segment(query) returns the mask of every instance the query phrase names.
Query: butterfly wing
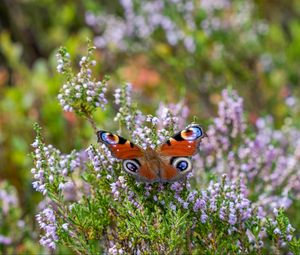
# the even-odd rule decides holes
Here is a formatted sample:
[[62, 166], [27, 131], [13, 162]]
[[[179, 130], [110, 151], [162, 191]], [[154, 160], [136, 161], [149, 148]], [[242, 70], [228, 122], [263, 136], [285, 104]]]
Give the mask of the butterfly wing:
[[194, 124], [189, 126], [185, 129], [179, 132], [172, 137], [163, 144], [161, 146], [158, 151], [160, 158], [160, 175], [162, 181], [171, 182], [181, 179], [183, 177], [192, 170], [192, 162], [189, 157], [197, 153], [198, 146], [202, 138], [206, 136], [205, 132], [203, 130], [199, 125]]
[[101, 130], [97, 132], [98, 141], [107, 145], [113, 156], [119, 159], [123, 160], [123, 167], [125, 171], [132, 175], [138, 180], [147, 182], [151, 182], [155, 181], [159, 179], [158, 172], [156, 164], [150, 164], [145, 158], [145, 151], [141, 148], [135, 145], [128, 140], [120, 136]]
[[160, 146], [159, 151], [160, 155], [165, 156], [170, 156], [174, 157], [179, 156], [192, 156], [197, 153], [198, 146], [202, 138], [206, 136], [205, 132], [203, 130], [199, 125], [193, 124], [192, 124], [185, 129], [179, 132], [169, 139], [163, 144]]
[[106, 144], [113, 156], [119, 159], [129, 159], [138, 158], [143, 156], [143, 152], [141, 148], [135, 145], [128, 140], [120, 136], [104, 131], [101, 130], [97, 132], [98, 142], [100, 142]]

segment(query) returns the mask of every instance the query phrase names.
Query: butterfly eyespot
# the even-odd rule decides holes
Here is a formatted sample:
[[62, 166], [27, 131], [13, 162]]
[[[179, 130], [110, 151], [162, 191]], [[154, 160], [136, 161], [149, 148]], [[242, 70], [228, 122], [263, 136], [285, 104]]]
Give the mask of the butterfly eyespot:
[[184, 139], [189, 141], [193, 141], [197, 139], [202, 136], [203, 136], [203, 132], [201, 128], [197, 126], [192, 126], [188, 128], [187, 129], [182, 131], [181, 134], [181, 135]]
[[140, 165], [138, 161], [136, 160], [124, 160], [123, 162], [123, 166], [124, 170], [126, 170], [128, 172], [132, 173], [136, 173], [140, 167]]
[[101, 139], [105, 142], [112, 145], [118, 144], [119, 140], [118, 136], [105, 132], [104, 132], [102, 133], [101, 134]]
[[191, 170], [192, 168], [192, 163], [190, 159], [186, 157], [177, 157], [179, 158], [174, 158], [172, 159], [172, 163], [173, 167], [180, 171], [181, 172], [186, 172]]

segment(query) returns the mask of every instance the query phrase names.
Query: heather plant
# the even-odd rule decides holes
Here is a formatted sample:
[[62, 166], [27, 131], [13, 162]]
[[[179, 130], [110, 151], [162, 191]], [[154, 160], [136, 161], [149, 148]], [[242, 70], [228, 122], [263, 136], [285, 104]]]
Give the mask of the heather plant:
[[[162, 85], [167, 88], [176, 87], [176, 91], [169, 89], [168, 93], [174, 93], [173, 98], [177, 96], [180, 90], [181, 95], [187, 94], [193, 109], [200, 104], [205, 113], [211, 113], [214, 103], [212, 95], [217, 94], [229, 84], [233, 86], [242, 96], [247, 97], [246, 103], [249, 109], [256, 113], [262, 111], [281, 118], [285, 117], [289, 108], [283, 103], [293, 92], [298, 93], [296, 89], [299, 76], [297, 69], [298, 63], [294, 62], [291, 58], [299, 55], [293, 42], [291, 45], [289, 39], [284, 36], [284, 31], [277, 27], [263, 15], [259, 4], [255, 1], [236, 0], [200, 1], [195, 0], [185, 1], [179, 0], [173, 1], [159, 0], [147, 1], [119, 0], [116, 8], [105, 7], [91, 10], [86, 12], [86, 24], [91, 27], [95, 34], [94, 43], [104, 54], [104, 59], [116, 68], [120, 66], [121, 79], [126, 76], [140, 84], [132, 84], [137, 87], [151, 85]], [[296, 22], [285, 24], [290, 36], [296, 40], [300, 25]], [[147, 78], [147, 70], [152, 71], [152, 76], [157, 75], [157, 79]], [[146, 71], [143, 79], [133, 73]], [[131, 76], [124, 70], [132, 71]]]
[[[221, 174], [227, 174], [228, 178], [235, 180], [238, 178], [248, 187], [252, 200], [271, 209], [282, 207], [287, 208], [294, 205], [299, 199], [299, 156], [300, 132], [293, 125], [291, 118], [286, 119], [286, 122], [280, 130], [275, 128], [271, 116], [264, 118], [259, 118], [256, 122], [255, 131], [251, 130], [253, 128], [244, 120], [243, 99], [237, 95], [235, 91], [225, 89], [222, 93], [222, 101], [219, 102], [218, 109], [218, 115], [209, 126], [207, 131], [208, 137], [202, 144], [201, 156], [198, 161], [199, 167], [199, 180], [203, 179], [203, 172], [211, 172]], [[200, 171], [200, 169], [205, 169], [205, 171]]]
[[[253, 1], [230, 1], [226, 0], [214, 1], [166, 1], [162, 0], [148, 1], [141, 1], [123, 0], [119, 2], [121, 12], [116, 13], [107, 8], [92, 12], [86, 12], [86, 22], [95, 32], [94, 42], [97, 48], [115, 55], [124, 56], [123, 52], [131, 52], [131, 58], [142, 53], [148, 58], [150, 63], [154, 63], [154, 68], [164, 76], [163, 80], [178, 85], [189, 84], [189, 88], [195, 92], [200, 87], [203, 94], [212, 92], [231, 83], [235, 85], [237, 81], [253, 84], [248, 72], [255, 63], [249, 63], [257, 60], [257, 64], [262, 66], [262, 70], [251, 70], [261, 73], [267, 72], [274, 66], [272, 57], [262, 52], [263, 40], [269, 29], [267, 22], [259, 17]], [[207, 99], [203, 98], [204, 102], [209, 103]], [[233, 48], [232, 41], [236, 42]], [[173, 77], [168, 77], [171, 72]]]
[[268, 29], [267, 25], [263, 21], [258, 19], [252, 24], [251, 29], [249, 23], [254, 14], [254, 7], [252, 1], [233, 1], [223, 0], [211, 2], [212, 1], [166, 1], [162, 0], [148, 1], [139, 1], [124, 0], [118, 1], [124, 14], [119, 16], [103, 11], [99, 16], [91, 12], [86, 12], [86, 22], [99, 33], [95, 38], [95, 46], [101, 48], [111, 48], [115, 51], [140, 51], [154, 46], [155, 40], [161, 39], [162, 42], [166, 42], [173, 47], [178, 46], [183, 46], [186, 52], [193, 53], [201, 46], [201, 41], [196, 37], [201, 36], [202, 43], [205, 43], [206, 36], [214, 36], [218, 33], [230, 33], [238, 35], [238, 31], [242, 33], [239, 37], [245, 36], [244, 41], [250, 39], [249, 43], [256, 41], [260, 35], [264, 34]]
[[[194, 160], [194, 171], [182, 180], [172, 183], [147, 183], [139, 182], [123, 171], [119, 160], [113, 157], [107, 147], [96, 143], [95, 133], [95, 143], [84, 149], [66, 154], [45, 142], [39, 125], [35, 124], [36, 138], [32, 145], [34, 149], [32, 156], [35, 165], [31, 171], [34, 178], [33, 187], [45, 197], [36, 218], [41, 230], [40, 243], [53, 251], [63, 244], [79, 254], [97, 254], [101, 253], [114, 254], [181, 254], [185, 253], [198, 254], [234, 254], [238, 253], [257, 254], [289, 252], [295, 254], [300, 253], [300, 243], [290, 222], [283, 209], [273, 206], [270, 212], [257, 194], [269, 196], [276, 191], [261, 187], [256, 191], [252, 186], [252, 178], [264, 171], [265, 162], [256, 166], [255, 174], [251, 175], [251, 171], [245, 171], [243, 165], [247, 162], [251, 163], [251, 153], [259, 153], [252, 150], [240, 161], [230, 161], [240, 149], [246, 149], [242, 139], [251, 141], [260, 131], [248, 133], [246, 124], [243, 118], [242, 99], [231, 89], [223, 91], [223, 100], [219, 105], [219, 115], [208, 128], [203, 127], [208, 133], [208, 137], [200, 146], [200, 154]], [[168, 107], [162, 104], [158, 108], [157, 115], [144, 114], [133, 101], [129, 83], [115, 90], [114, 103], [118, 110], [114, 118], [119, 127], [116, 131], [143, 148], [148, 146], [155, 148], [180, 128], [188, 125], [187, 116], [188, 109], [180, 103]], [[94, 122], [93, 114], [111, 107], [106, 95], [107, 78], [99, 82], [93, 78], [91, 68], [95, 63], [93, 59], [93, 47], [89, 47], [87, 56], [81, 57], [79, 74], [74, 74], [71, 68], [70, 56], [64, 48], [58, 51], [58, 71], [65, 75], [66, 81], [57, 97], [65, 111], [72, 111], [88, 120], [95, 132], [104, 124]], [[273, 166], [268, 168], [267, 173], [277, 170], [273, 160]], [[286, 180], [292, 182], [292, 177], [284, 176]], [[283, 145], [278, 141], [278, 148]], [[288, 191], [294, 191], [291, 187]]]
[[17, 194], [15, 187], [6, 181], [1, 181], [0, 184], [0, 254], [16, 254], [35, 253], [39, 253], [42, 249], [36, 242], [37, 234], [32, 228], [32, 223], [30, 217], [24, 217]]
[[[13, 241], [11, 237], [11, 233], [9, 233], [9, 230], [7, 224], [9, 221], [16, 223], [16, 219], [20, 219], [20, 210], [19, 212], [17, 208], [18, 208], [17, 204], [18, 202], [16, 194], [16, 190], [6, 182], [1, 182], [0, 191], [0, 196], [1, 222], [1, 227], [2, 231], [0, 234], [0, 243], [2, 247], [10, 245]], [[11, 219], [7, 219], [8, 216]], [[20, 225], [22, 225], [22, 222], [20, 222]]]

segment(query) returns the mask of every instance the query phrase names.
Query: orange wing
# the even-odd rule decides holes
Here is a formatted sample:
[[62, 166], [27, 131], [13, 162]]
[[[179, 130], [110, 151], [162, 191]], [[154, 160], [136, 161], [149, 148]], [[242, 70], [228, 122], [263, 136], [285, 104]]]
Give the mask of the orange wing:
[[172, 165], [165, 163], [161, 163], [161, 171], [160, 176], [162, 180], [167, 181], [172, 181], [178, 178], [175, 178], [179, 175], [179, 171], [172, 166]]
[[142, 164], [138, 174], [136, 177], [138, 180], [148, 182], [153, 182], [159, 180], [159, 176], [150, 168], [148, 164]]
[[172, 157], [181, 156], [190, 156], [194, 155], [197, 151], [198, 146], [202, 138], [206, 136], [205, 132], [203, 130], [199, 125], [194, 124], [189, 126], [185, 129], [181, 131], [168, 140], [163, 144], [161, 146], [158, 151], [160, 155], [165, 156], [174, 156]]
[[97, 132], [98, 142], [101, 142], [107, 145], [111, 152], [113, 156], [119, 159], [130, 159], [142, 157], [143, 155], [142, 149], [120, 136], [104, 131], [103, 132], [102, 130]]

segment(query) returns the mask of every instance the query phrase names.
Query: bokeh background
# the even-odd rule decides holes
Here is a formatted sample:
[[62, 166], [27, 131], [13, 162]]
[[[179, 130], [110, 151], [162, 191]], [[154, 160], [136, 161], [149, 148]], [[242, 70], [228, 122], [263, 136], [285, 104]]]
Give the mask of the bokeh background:
[[[208, 124], [208, 119], [216, 115], [217, 107], [222, 89], [229, 87], [236, 89], [243, 98], [248, 121], [254, 124], [258, 117], [271, 115], [278, 128], [291, 117], [296, 125], [300, 125], [299, 117], [300, 107], [298, 98], [300, 93], [300, 1], [234, 0], [197, 1], [169, 0], [137, 1], [125, 0], [115, 1], [69, 0], [60, 1], [50, 0], [1, 0], [0, 5], [0, 180], [6, 180], [16, 188], [21, 205], [21, 215], [28, 222], [34, 223], [34, 213], [40, 197], [32, 190], [30, 169], [32, 164], [30, 156], [30, 144], [34, 141], [33, 123], [38, 122], [42, 127], [47, 143], [53, 144], [63, 152], [85, 148], [95, 140], [92, 128], [83, 120], [70, 113], [64, 113], [56, 100], [59, 89], [63, 83], [63, 79], [57, 72], [55, 55], [59, 46], [66, 46], [75, 63], [86, 53], [87, 38], [91, 39], [97, 48], [95, 58], [98, 62], [94, 70], [100, 80], [107, 74], [111, 76], [109, 94], [112, 99], [113, 89], [125, 82], [132, 83], [134, 94], [140, 108], [147, 113], [154, 113], [160, 103], [176, 103], [182, 100], [189, 108], [190, 120], [195, 114], [201, 123]], [[96, 116], [99, 126], [116, 127], [112, 118], [115, 108]]]

